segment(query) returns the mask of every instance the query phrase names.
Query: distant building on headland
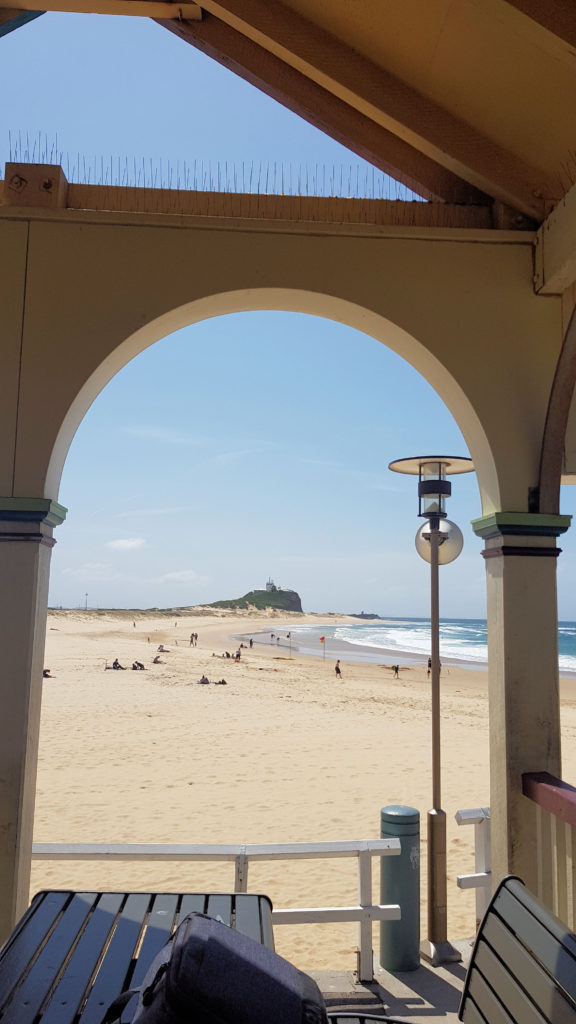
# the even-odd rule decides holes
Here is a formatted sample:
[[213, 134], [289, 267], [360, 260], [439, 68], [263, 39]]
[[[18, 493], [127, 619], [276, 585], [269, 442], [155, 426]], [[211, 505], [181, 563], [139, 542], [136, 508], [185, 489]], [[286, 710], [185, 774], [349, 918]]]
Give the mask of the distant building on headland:
[[237, 599], [215, 602], [207, 607], [234, 608], [244, 608], [253, 607], [257, 609], [271, 608], [280, 610], [302, 612], [301, 598], [293, 589], [278, 587], [270, 576], [264, 589], [256, 589]]

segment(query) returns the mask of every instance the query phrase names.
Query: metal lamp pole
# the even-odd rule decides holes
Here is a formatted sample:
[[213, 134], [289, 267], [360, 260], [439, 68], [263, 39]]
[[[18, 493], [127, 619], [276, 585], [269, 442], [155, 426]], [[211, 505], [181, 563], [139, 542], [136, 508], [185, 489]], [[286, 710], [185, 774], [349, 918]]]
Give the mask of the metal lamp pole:
[[439, 565], [453, 561], [460, 553], [462, 546], [462, 535], [457, 526], [446, 519], [445, 500], [451, 493], [451, 484], [445, 479], [448, 474], [470, 472], [474, 468], [469, 458], [429, 457], [397, 460], [388, 467], [397, 472], [419, 475], [419, 514], [428, 521], [417, 533], [416, 546], [419, 554], [430, 563], [431, 700], [432, 792], [432, 807], [427, 816], [428, 938], [421, 944], [421, 954], [434, 964], [459, 961], [462, 955], [447, 941], [447, 889], [446, 816], [441, 807], [441, 731], [440, 698], [439, 601]]
[[439, 643], [439, 549], [441, 541], [438, 516], [431, 516], [430, 521], [430, 587], [431, 659], [431, 708], [432, 730], [432, 808], [427, 815], [428, 855], [428, 941], [436, 947], [447, 942], [447, 887], [446, 842], [446, 816], [441, 807], [441, 740], [440, 717], [440, 666]]

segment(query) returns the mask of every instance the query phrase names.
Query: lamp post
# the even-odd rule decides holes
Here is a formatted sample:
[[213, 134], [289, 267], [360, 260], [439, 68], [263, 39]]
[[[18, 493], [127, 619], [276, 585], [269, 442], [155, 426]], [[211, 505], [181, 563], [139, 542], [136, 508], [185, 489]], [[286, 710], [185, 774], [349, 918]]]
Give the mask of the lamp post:
[[428, 812], [427, 823], [428, 859], [428, 936], [421, 946], [421, 954], [434, 964], [461, 960], [460, 953], [447, 941], [446, 815], [441, 806], [440, 664], [439, 639], [439, 590], [438, 567], [456, 559], [462, 550], [463, 538], [460, 529], [446, 518], [445, 499], [451, 495], [451, 483], [445, 478], [449, 475], [471, 472], [474, 468], [471, 459], [442, 456], [426, 456], [393, 461], [389, 466], [392, 471], [418, 476], [419, 515], [428, 521], [417, 530], [415, 542], [419, 555], [430, 564], [431, 691], [432, 749], [432, 809]]

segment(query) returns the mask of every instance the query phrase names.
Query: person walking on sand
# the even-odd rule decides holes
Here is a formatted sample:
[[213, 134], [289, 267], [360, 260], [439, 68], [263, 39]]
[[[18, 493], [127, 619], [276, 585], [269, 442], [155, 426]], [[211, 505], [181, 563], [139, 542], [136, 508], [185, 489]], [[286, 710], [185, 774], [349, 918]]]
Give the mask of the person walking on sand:
[[342, 675], [340, 665], [340, 660], [337, 660], [335, 667], [335, 672], [336, 678], [341, 679]]
[[397, 664], [392, 666], [393, 670], [393, 678], [399, 678], [399, 664], [398, 666]]

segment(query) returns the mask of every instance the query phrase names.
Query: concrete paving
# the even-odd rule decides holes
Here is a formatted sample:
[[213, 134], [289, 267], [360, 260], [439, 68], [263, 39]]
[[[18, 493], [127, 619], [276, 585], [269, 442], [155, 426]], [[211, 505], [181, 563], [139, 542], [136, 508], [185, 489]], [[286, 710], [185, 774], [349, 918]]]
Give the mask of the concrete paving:
[[472, 939], [454, 943], [462, 954], [462, 963], [433, 967], [423, 961], [417, 971], [390, 973], [375, 965], [375, 977], [373, 983], [359, 982], [353, 972], [308, 971], [319, 984], [329, 1011], [344, 1010], [403, 1017], [410, 1024], [430, 1024], [456, 1022], [461, 993], [472, 948]]

